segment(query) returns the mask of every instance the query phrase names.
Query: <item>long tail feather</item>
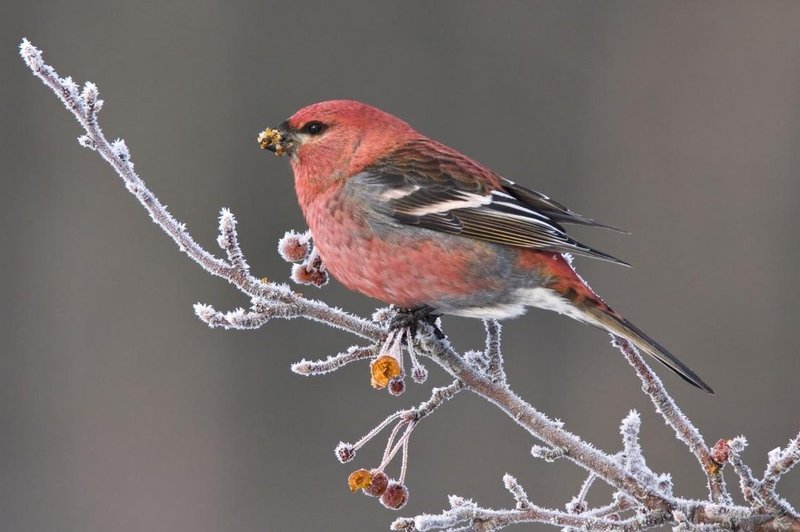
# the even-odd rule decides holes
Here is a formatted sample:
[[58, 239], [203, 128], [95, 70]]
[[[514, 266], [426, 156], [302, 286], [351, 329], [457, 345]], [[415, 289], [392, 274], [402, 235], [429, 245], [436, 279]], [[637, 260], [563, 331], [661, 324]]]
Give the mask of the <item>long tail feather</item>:
[[596, 307], [586, 311], [597, 325], [611, 333], [626, 339], [633, 343], [637, 348], [655, 359], [670, 369], [687, 382], [696, 387], [708, 393], [713, 394], [712, 388], [703, 381], [697, 374], [661, 345], [653, 340], [637, 327], [627, 320], [611, 312], [606, 311], [602, 308]]

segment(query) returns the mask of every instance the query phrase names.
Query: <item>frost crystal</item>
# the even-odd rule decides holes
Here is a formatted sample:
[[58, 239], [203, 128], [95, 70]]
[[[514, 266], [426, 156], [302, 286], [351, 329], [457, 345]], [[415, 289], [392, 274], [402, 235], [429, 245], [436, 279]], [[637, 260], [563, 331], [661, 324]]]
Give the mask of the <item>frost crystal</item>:
[[111, 144], [112, 151], [116, 157], [122, 161], [126, 162], [130, 162], [130, 153], [128, 148], [124, 140], [120, 138], [116, 138]]

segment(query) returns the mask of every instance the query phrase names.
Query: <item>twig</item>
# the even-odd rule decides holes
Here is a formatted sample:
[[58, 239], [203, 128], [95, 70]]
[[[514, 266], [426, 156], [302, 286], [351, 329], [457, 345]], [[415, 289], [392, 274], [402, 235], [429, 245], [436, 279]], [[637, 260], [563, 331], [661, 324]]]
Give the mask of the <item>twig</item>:
[[[513, 524], [526, 523], [542, 523], [588, 530], [617, 531], [631, 531], [652, 528], [670, 520], [671, 516], [664, 514], [651, 514], [618, 520], [588, 515], [572, 514], [562, 511], [549, 509], [530, 504], [525, 509], [515, 509], [493, 510], [480, 507], [472, 501], [451, 495], [450, 499], [451, 509], [437, 515], [424, 514], [411, 518], [401, 518], [394, 521], [391, 526], [392, 530], [418, 531], [439, 530], [458, 530], [483, 531], [496, 530]], [[464, 523], [468, 525], [461, 528], [454, 528]]]
[[495, 381], [506, 383], [506, 378], [501, 348], [501, 332], [502, 328], [497, 320], [484, 320], [484, 324], [486, 332], [485, 354], [488, 359], [487, 372]]
[[789, 472], [800, 460], [800, 433], [792, 439], [784, 449], [777, 448], [770, 452], [768, 458], [768, 464], [762, 479], [760, 490], [761, 494], [766, 497], [774, 493], [778, 480], [785, 474]]
[[657, 411], [674, 431], [679, 440], [686, 444], [700, 463], [706, 476], [711, 500], [715, 502], [732, 503], [731, 499], [722, 476], [720, 465], [713, 460], [709, 449], [698, 430], [679, 408], [667, 392], [660, 379], [645, 362], [635, 347], [628, 340], [612, 335], [612, 344], [618, 348], [633, 367], [643, 384], [642, 389], [649, 396]]
[[352, 346], [346, 351], [330, 357], [324, 360], [312, 361], [308, 361], [304, 359], [291, 365], [291, 370], [298, 374], [307, 376], [322, 375], [334, 371], [351, 363], [369, 358], [375, 356], [377, 349], [375, 345], [364, 347]]
[[430, 357], [457, 378], [464, 382], [466, 388], [491, 402], [505, 412], [529, 433], [553, 447], [563, 450], [566, 458], [594, 473], [616, 488], [629, 494], [649, 508], [662, 511], [671, 511], [673, 503], [652, 487], [643, 485], [632, 475], [624, 471], [613, 457], [598, 450], [575, 435], [567, 431], [558, 423], [553, 421], [517, 396], [505, 385], [494, 382], [484, 374], [466, 365], [446, 340], [438, 340], [429, 326], [420, 327], [420, 339]]
[[511, 493], [517, 504], [517, 509], [520, 510], [529, 508], [531, 504], [527, 494], [515, 477], [507, 473], [503, 477], [503, 483], [507, 490]]
[[[87, 133], [79, 139], [81, 145], [95, 151], [112, 166], [130, 191], [147, 211], [152, 219], [177, 245], [180, 251], [184, 252], [210, 274], [227, 280], [244, 293], [254, 298], [283, 304], [287, 306], [280, 318], [303, 317], [342, 329], [375, 342], [385, 333], [384, 329], [364, 319], [331, 307], [321, 302], [307, 299], [294, 292], [286, 285], [261, 281], [241, 270], [241, 264], [235, 265], [213, 256], [198, 244], [187, 231], [185, 224], [176, 220], [167, 209], [146, 186], [136, 172], [128, 148], [120, 138], [112, 143], [105, 138], [97, 120], [97, 114], [102, 106], [95, 84], [87, 83], [82, 94], [78, 94], [77, 85], [69, 78], [60, 78], [54, 69], [44, 63], [41, 52], [25, 39], [20, 46], [20, 54], [33, 73], [52, 89], [74, 116]], [[234, 328], [236, 321], [223, 321]]]

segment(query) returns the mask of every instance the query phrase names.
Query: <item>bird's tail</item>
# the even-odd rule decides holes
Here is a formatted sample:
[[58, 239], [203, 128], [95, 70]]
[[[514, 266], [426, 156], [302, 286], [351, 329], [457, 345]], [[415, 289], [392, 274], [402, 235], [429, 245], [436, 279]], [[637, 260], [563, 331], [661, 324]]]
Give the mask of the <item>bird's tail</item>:
[[623, 338], [634, 344], [637, 348], [666, 366], [690, 384], [708, 393], [714, 394], [712, 389], [693, 371], [661, 345], [653, 340], [637, 327], [601, 302], [599, 305], [584, 305], [581, 311], [589, 317], [588, 322], [601, 328], [612, 334]]

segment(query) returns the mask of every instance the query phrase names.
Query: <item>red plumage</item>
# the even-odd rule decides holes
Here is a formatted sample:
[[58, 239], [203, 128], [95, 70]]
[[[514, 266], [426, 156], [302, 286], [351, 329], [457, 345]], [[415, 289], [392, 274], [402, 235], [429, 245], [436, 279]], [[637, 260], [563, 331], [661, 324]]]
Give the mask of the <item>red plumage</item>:
[[422, 135], [401, 119], [365, 104], [345, 99], [314, 104], [299, 110], [279, 127], [281, 146], [266, 144], [267, 149], [290, 155], [298, 199], [314, 239], [314, 244], [331, 274], [348, 288], [402, 308], [429, 307], [438, 312], [480, 318], [509, 318], [523, 313], [528, 305], [553, 310], [628, 339], [693, 385], [710, 392], [710, 388], [689, 368], [604, 303], [577, 274], [564, 254], [569, 253], [625, 264], [619, 260], [575, 241], [563, 230], [563, 223], [608, 227], [576, 213], [544, 195], [510, 181], [455, 150]]

